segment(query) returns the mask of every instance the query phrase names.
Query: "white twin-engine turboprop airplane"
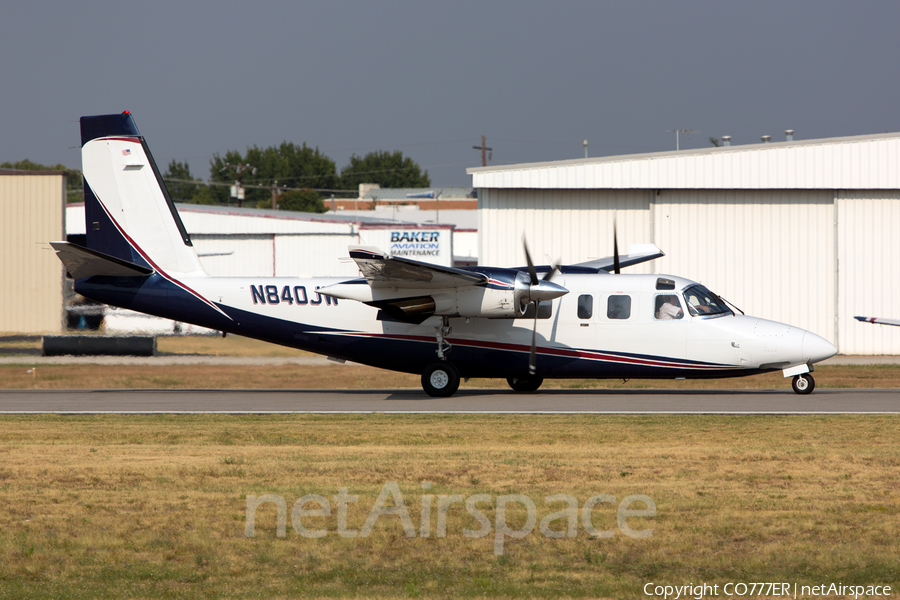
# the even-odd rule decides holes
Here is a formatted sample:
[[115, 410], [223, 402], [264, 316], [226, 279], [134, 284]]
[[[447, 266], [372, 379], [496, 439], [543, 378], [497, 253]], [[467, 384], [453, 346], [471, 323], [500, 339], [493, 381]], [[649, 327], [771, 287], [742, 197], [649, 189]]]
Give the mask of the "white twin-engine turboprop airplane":
[[421, 374], [422, 387], [431, 396], [450, 396], [457, 390], [461, 377], [503, 377], [515, 391], [535, 391], [545, 378], [713, 378], [743, 376], [779, 370], [793, 378], [793, 391], [804, 395], [813, 391], [812, 365], [836, 354], [836, 347], [816, 334], [781, 323], [735, 314], [722, 298], [696, 282], [670, 275], [621, 275], [618, 269], [663, 256], [654, 245], [631, 247], [629, 254], [570, 266], [534, 267], [526, 250], [527, 268], [468, 267], [450, 268], [387, 255], [368, 247], [351, 247], [350, 254], [360, 267], [362, 278], [209, 277], [204, 271], [144, 139], [129, 112], [81, 118], [86, 230], [86, 245], [63, 242], [51, 243], [75, 281], [75, 291], [99, 302], [390, 370]]

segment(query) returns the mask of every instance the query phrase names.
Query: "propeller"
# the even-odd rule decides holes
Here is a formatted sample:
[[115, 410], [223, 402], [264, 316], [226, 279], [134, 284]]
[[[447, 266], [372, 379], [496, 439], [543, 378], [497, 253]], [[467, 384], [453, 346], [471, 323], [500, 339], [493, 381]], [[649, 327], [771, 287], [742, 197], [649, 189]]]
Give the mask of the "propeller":
[[533, 376], [536, 372], [536, 330], [539, 305], [541, 301], [549, 301], [568, 293], [567, 289], [550, 281], [558, 269], [558, 265], [551, 263], [551, 268], [543, 278], [539, 279], [528, 249], [527, 243], [523, 235], [523, 246], [525, 254], [530, 284], [527, 290], [523, 290], [522, 300], [527, 299], [529, 303], [533, 303], [535, 308], [529, 362], [529, 374]]
[[617, 226], [615, 218], [614, 220], [614, 243], [613, 268], [616, 275], [620, 274], [620, 265], [618, 248], [617, 241]]

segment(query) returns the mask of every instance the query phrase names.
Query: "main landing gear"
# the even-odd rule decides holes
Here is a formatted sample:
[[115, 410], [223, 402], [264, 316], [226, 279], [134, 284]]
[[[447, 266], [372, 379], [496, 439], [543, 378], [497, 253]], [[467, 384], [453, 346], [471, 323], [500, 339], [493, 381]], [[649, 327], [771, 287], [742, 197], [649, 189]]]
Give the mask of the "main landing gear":
[[427, 394], [433, 397], [448, 397], [453, 395], [458, 389], [460, 382], [460, 376], [456, 367], [445, 358], [452, 348], [445, 338], [450, 335], [449, 317], [443, 316], [441, 327], [435, 327], [435, 335], [438, 346], [436, 351], [439, 361], [430, 364], [426, 368], [421, 377], [422, 388]]
[[815, 387], [815, 381], [811, 374], [807, 373], [794, 376], [792, 380], [792, 388], [795, 393], [803, 395], [811, 394]]
[[527, 377], [511, 377], [506, 379], [511, 389], [517, 392], [534, 392], [540, 387], [543, 381], [543, 378], [532, 376]]

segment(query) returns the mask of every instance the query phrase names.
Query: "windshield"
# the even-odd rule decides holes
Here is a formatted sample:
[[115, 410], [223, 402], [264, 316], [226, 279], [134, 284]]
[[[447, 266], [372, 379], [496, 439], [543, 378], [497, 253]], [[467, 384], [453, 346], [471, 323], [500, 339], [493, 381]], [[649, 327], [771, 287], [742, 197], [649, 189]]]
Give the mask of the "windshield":
[[700, 316], [730, 314], [731, 311], [720, 297], [713, 293], [703, 286], [698, 284], [687, 288], [684, 292], [684, 297], [688, 306], [689, 311], [692, 316]]

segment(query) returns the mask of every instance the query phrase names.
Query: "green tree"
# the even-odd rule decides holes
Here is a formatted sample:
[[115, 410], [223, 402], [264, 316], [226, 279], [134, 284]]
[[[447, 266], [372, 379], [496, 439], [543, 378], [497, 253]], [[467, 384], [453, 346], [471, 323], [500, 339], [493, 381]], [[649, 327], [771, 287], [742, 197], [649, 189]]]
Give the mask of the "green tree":
[[[281, 210], [323, 213], [327, 210], [319, 194], [313, 190], [307, 189], [303, 190], [293, 190], [281, 193], [278, 197], [278, 208]], [[266, 202], [266, 208], [271, 208], [271, 200]]]
[[172, 199], [177, 202], [194, 202], [193, 198], [198, 193], [199, 187], [197, 184], [185, 183], [196, 179], [191, 175], [189, 164], [172, 160], [169, 165], [167, 171], [163, 176], [167, 188]]
[[8, 162], [0, 163], [0, 169], [5, 169], [29, 171], [63, 171], [66, 175], [66, 203], [83, 202], [83, 180], [81, 171], [77, 169], [70, 169], [61, 164], [51, 166], [47, 166], [26, 159], [14, 163]]
[[410, 158], [403, 156], [402, 152], [375, 151], [360, 157], [353, 155], [350, 159], [350, 164], [341, 170], [341, 188], [346, 189], [356, 189], [360, 183], [377, 183], [383, 188], [407, 188], [430, 187], [431, 183], [427, 171], [423, 172], [420, 166]]
[[[338, 181], [335, 163], [316, 148], [310, 148], [305, 143], [300, 146], [284, 141], [280, 146], [262, 149], [256, 146], [249, 148], [244, 156], [236, 151], [229, 151], [223, 156], [216, 154], [210, 164], [210, 177], [212, 181], [231, 183], [238, 179], [238, 165], [244, 165], [241, 181], [244, 186], [253, 185], [269, 187], [277, 183], [278, 187], [302, 188], [334, 189]], [[271, 200], [271, 189], [246, 188], [244, 206], [256, 206]], [[230, 196], [230, 188], [225, 186], [216, 186], [209, 191], [219, 204], [230, 204], [235, 202]]]

